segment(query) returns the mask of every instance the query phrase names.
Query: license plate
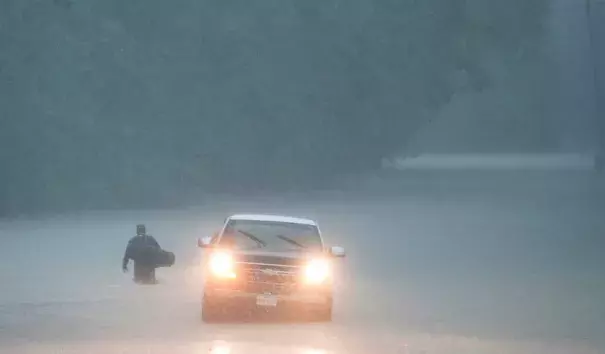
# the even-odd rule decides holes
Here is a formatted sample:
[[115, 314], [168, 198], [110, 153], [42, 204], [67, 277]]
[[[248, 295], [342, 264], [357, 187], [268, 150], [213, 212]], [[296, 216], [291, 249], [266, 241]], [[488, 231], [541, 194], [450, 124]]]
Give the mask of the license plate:
[[268, 294], [263, 294], [261, 295], [257, 295], [256, 302], [257, 306], [268, 307], [276, 307], [277, 305], [277, 296]]

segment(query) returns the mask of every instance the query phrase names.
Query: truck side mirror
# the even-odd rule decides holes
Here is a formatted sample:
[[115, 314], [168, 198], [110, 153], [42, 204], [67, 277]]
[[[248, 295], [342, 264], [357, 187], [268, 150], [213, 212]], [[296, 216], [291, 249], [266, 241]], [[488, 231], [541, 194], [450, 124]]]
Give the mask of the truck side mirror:
[[346, 253], [343, 247], [338, 246], [334, 246], [330, 248], [329, 253], [334, 257], [342, 258], [346, 256]]
[[198, 247], [201, 248], [207, 248], [211, 247], [212, 237], [206, 236], [207, 237], [198, 238], [197, 243]]

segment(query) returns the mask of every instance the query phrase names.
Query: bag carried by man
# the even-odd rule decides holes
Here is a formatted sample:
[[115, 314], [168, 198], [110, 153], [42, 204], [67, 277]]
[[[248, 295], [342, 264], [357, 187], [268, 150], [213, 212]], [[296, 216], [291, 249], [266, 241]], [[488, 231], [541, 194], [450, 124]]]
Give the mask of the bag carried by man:
[[175, 256], [173, 252], [167, 251], [160, 248], [156, 250], [154, 257], [154, 265], [159, 268], [160, 267], [170, 267], [174, 265], [175, 261]]

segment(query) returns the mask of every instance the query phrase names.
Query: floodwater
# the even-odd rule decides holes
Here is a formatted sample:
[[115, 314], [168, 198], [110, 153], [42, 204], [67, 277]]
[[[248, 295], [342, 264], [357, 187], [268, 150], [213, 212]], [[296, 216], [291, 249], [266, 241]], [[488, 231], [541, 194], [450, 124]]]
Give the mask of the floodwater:
[[[432, 176], [411, 176], [405, 183], [375, 182], [357, 186], [365, 192], [339, 192], [245, 200], [211, 200], [196, 208], [177, 210], [95, 212], [0, 221], [1, 290], [0, 295], [0, 353], [314, 353], [605, 353], [605, 279], [602, 254], [605, 225], [605, 204], [602, 193], [593, 192], [586, 176], [520, 176], [489, 179], [485, 176]], [[345, 246], [348, 257], [334, 264], [337, 277], [334, 321], [330, 323], [251, 323], [203, 324], [200, 319], [201, 276], [196, 238], [214, 232], [230, 212], [265, 212], [317, 218], [329, 244]], [[144, 223], [164, 248], [176, 252], [177, 262], [173, 268], [157, 270], [160, 284], [153, 286], [133, 285], [131, 275], [121, 273], [121, 254], [137, 223]]]

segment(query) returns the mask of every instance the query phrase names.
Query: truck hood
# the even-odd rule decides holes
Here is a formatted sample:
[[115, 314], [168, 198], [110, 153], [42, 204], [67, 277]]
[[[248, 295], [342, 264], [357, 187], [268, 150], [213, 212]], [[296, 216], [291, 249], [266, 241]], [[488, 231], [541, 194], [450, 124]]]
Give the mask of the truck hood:
[[311, 258], [318, 255], [318, 252], [299, 252], [295, 251], [289, 252], [264, 251], [260, 250], [249, 250], [241, 251], [233, 252], [237, 262], [255, 263], [259, 263], [279, 265], [298, 266], [304, 263]]

